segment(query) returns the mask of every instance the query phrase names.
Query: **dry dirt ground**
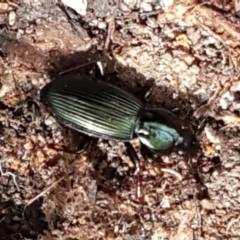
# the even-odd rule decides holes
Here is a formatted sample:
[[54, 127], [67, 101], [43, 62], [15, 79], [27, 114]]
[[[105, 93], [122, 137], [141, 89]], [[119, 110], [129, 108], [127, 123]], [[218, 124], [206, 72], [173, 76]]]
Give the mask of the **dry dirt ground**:
[[[124, 0], [84, 0], [76, 2], [71, 0], [72, 6], [66, 6], [68, 1], [40, 0], [0, 1], [0, 138], [0, 240], [19, 239], [72, 239], [163, 240], [240, 239], [240, 156], [239, 135], [240, 85], [238, 64], [240, 55], [240, 22], [238, 1], [190, 1]], [[75, 68], [75, 74], [90, 73], [96, 70], [95, 63], [79, 69], [77, 67], [103, 58], [104, 52], [112, 55], [123, 86], [135, 92], [147, 86], [152, 86], [153, 92], [147, 103], [152, 106], [174, 109], [179, 116], [191, 122], [201, 147], [198, 153], [191, 157], [175, 153], [162, 157], [156, 155], [152, 163], [145, 162], [139, 152], [139, 143], [136, 139], [132, 143], [141, 159], [140, 188], [141, 192], [137, 194], [136, 178], [133, 174], [133, 164], [123, 144], [110, 141], [92, 140], [84, 153], [75, 153], [81, 135], [60, 126], [39, 101], [39, 90], [60, 72]]]

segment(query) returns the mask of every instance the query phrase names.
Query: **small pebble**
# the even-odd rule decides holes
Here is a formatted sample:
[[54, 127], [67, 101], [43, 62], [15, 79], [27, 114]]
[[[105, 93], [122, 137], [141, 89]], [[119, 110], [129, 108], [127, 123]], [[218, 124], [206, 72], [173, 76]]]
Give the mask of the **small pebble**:
[[133, 9], [135, 6], [137, 2], [137, 0], [123, 0], [123, 2], [128, 8]]
[[49, 117], [45, 120], [45, 124], [48, 126], [49, 126], [55, 123], [57, 121], [52, 117], [51, 116]]
[[99, 22], [98, 24], [98, 28], [101, 29], [106, 29], [107, 27], [107, 26], [106, 22]]
[[142, 2], [140, 5], [140, 7], [141, 11], [146, 12], [150, 12], [154, 9], [152, 9], [152, 5], [150, 3]]
[[124, 12], [129, 12], [130, 10], [130, 9], [125, 3], [121, 2], [120, 5], [120, 9]]
[[174, 2], [173, 0], [161, 0], [159, 1], [161, 6], [164, 8], [166, 8], [172, 5]]
[[231, 87], [230, 90], [230, 91], [235, 92], [240, 91], [240, 81], [235, 81], [237, 82], [233, 82]]
[[8, 21], [9, 25], [12, 26], [15, 24], [16, 20], [16, 12], [15, 11], [11, 11], [9, 12]]
[[5, 13], [8, 9], [8, 5], [9, 4], [5, 3], [0, 2], [0, 13]]

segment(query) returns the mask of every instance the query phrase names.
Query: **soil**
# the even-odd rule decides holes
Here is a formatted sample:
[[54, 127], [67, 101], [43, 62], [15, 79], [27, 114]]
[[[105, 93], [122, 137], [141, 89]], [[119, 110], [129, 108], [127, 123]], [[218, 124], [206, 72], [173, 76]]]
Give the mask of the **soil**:
[[[207, 239], [216, 240], [225, 239], [240, 240], [239, 218], [240, 208], [240, 133], [240, 84], [238, 63], [240, 59], [239, 2], [215, 0], [210, 1], [118, 0], [91, 0], [75, 1], [23, 0], [0, 2], [0, 166], [0, 240], [21, 239], [55, 240], [60, 239], [72, 240], [79, 239], [156, 240], [167, 239], [176, 240]], [[122, 81], [114, 83], [135, 93], [151, 86], [152, 92], [147, 101], [148, 106], [165, 108], [175, 112], [179, 117], [191, 123], [201, 148], [194, 156], [175, 152], [162, 157], [155, 153], [152, 163], [145, 161], [140, 152], [138, 139], [131, 141], [140, 159], [141, 169], [139, 179], [134, 175], [133, 160], [122, 142], [89, 139], [59, 124], [39, 100], [40, 90], [58, 75], [68, 73], [81, 75], [86, 74], [96, 75], [99, 70], [95, 61], [106, 63], [106, 73], [116, 72]], [[81, 141], [89, 142], [88, 146], [81, 153], [77, 151]]]

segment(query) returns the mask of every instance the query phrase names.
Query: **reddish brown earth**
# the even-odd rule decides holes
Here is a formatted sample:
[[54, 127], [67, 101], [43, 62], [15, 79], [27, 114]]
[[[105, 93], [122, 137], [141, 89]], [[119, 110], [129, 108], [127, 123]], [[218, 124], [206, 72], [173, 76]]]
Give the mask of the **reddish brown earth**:
[[[239, 220], [240, 206], [240, 139], [239, 129], [240, 91], [239, 68], [240, 50], [239, 5], [237, 1], [177, 1], [168, 7], [161, 7], [162, 1], [126, 0], [122, 1], [92, 0], [79, 1], [82, 5], [77, 9], [75, 4], [71, 9], [58, 1], [37, 1], [25, 0], [0, 3], [0, 161], [0, 240], [17, 239], [81, 239], [154, 240], [169, 239], [174, 240], [209, 239], [214, 240], [227, 239], [238, 240], [240, 236]], [[139, 152], [139, 144], [137, 140], [132, 141], [141, 161], [141, 197], [137, 197], [136, 179], [133, 174], [133, 163], [122, 143], [107, 141], [93, 141], [83, 153], [71, 153], [61, 150], [67, 148], [74, 152], [81, 136], [59, 125], [39, 102], [39, 90], [59, 73], [103, 58], [103, 52], [112, 55], [124, 87], [135, 93], [146, 86], [152, 86], [153, 90], [148, 105], [173, 109], [178, 107], [177, 114], [193, 124], [201, 149], [195, 157], [184, 156], [174, 153], [164, 157], [156, 156], [152, 163], [144, 162]], [[73, 71], [79, 74], [96, 70], [94, 63]]]

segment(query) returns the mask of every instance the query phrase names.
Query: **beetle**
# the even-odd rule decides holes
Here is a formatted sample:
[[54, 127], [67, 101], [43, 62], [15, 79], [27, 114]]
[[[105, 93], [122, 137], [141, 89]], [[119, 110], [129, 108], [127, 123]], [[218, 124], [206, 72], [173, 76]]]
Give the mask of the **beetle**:
[[89, 76], [61, 76], [44, 86], [41, 92], [41, 101], [46, 104], [49, 111], [56, 117], [59, 122], [68, 127], [86, 135], [97, 138], [126, 142], [138, 137], [143, 146], [147, 147], [150, 151], [165, 154], [178, 150], [188, 152], [195, 151], [197, 143], [191, 126], [185, 121], [180, 119], [170, 111], [162, 108], [148, 108], [132, 93], [109, 83], [98, 79], [94, 79]]

